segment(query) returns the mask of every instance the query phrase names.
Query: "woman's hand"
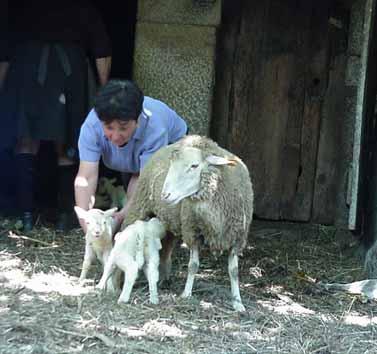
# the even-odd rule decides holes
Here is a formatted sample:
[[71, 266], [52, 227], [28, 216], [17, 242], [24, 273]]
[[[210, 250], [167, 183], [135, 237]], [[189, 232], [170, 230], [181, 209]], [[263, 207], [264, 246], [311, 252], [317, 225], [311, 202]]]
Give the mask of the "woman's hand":
[[122, 209], [121, 211], [117, 212], [113, 214], [113, 218], [115, 222], [114, 229], [115, 227], [115, 232], [118, 232], [122, 224], [125, 217], [125, 214]]

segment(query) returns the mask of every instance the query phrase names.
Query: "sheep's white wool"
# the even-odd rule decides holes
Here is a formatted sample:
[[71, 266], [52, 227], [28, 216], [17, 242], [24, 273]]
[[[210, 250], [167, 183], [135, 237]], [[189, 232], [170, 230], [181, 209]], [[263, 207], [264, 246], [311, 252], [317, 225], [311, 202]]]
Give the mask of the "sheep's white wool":
[[[234, 308], [240, 311], [244, 310], [239, 293], [238, 280], [238, 258], [246, 244], [253, 213], [253, 190], [248, 169], [241, 159], [219, 146], [209, 138], [194, 135], [185, 137], [176, 143], [162, 148], [152, 156], [140, 174], [134, 200], [125, 219], [124, 226], [128, 225], [139, 219], [143, 220], [152, 215], [158, 217], [165, 226], [167, 231], [182, 239], [190, 249], [190, 267], [184, 295], [190, 297], [193, 281], [193, 277], [199, 265], [199, 240], [201, 235], [214, 255], [220, 254], [225, 251], [229, 252], [228, 266], [231, 283]], [[168, 278], [170, 272], [172, 243], [166, 245], [164, 254], [165, 258], [161, 258], [162, 277]]]

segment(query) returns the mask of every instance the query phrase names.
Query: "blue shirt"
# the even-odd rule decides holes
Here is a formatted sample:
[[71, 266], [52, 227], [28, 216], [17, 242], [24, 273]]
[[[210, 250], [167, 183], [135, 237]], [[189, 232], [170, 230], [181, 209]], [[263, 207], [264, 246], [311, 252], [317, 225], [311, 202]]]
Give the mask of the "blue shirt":
[[164, 103], [158, 100], [148, 97], [144, 97], [143, 110], [138, 119], [138, 125], [132, 137], [125, 146], [119, 147], [110, 142], [105, 136], [103, 126], [94, 109], [90, 111], [81, 127], [78, 145], [80, 161], [97, 162], [102, 158], [105, 165], [111, 169], [122, 172], [136, 173], [140, 171], [153, 153], [162, 147], [175, 142], [185, 135], [187, 130], [187, 126], [184, 120], [173, 110]]

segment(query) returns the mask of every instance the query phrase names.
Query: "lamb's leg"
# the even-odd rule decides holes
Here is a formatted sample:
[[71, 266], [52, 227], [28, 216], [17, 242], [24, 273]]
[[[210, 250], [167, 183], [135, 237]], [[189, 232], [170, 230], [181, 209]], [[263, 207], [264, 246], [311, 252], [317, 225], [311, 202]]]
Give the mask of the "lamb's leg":
[[[110, 254], [104, 266], [104, 269], [103, 274], [99, 282], [96, 287], [97, 289], [106, 290], [107, 290], [107, 286], [110, 285], [108, 281], [109, 277], [110, 278], [116, 267], [114, 256], [115, 255]], [[108, 289], [111, 291], [112, 291], [112, 289]]]
[[96, 258], [96, 257], [92, 248], [88, 243], [86, 243], [85, 248], [84, 261], [83, 259], [82, 269], [79, 280], [80, 283], [83, 283], [87, 276], [87, 274], [90, 268], [92, 263]]
[[245, 308], [243, 304], [241, 299], [239, 287], [238, 272], [238, 257], [234, 250], [232, 249], [229, 255], [228, 260], [228, 270], [230, 278], [231, 286], [232, 303], [233, 307], [236, 311], [241, 312], [245, 311]]
[[105, 270], [107, 264], [110, 263], [108, 270], [108, 272], [110, 268], [110, 273], [107, 277], [106, 280], [107, 282], [105, 286], [107, 292], [114, 293], [117, 291], [116, 281], [115, 277], [116, 277], [115, 267], [116, 269], [115, 263], [114, 256], [111, 256], [111, 252], [106, 250], [103, 254], [103, 265]]
[[182, 297], [184, 298], [191, 297], [195, 274], [196, 274], [199, 268], [199, 248], [198, 243], [195, 243], [192, 247], [190, 251], [190, 258], [188, 266], [188, 273], [187, 280], [186, 282], [184, 291], [181, 296]]
[[159, 277], [160, 281], [159, 282], [160, 285], [169, 280], [171, 272], [171, 265], [172, 263], [171, 256], [177, 241], [177, 240], [172, 233], [168, 232], [167, 232], [166, 236], [161, 240], [162, 246], [160, 253]]
[[124, 261], [121, 265], [118, 261], [118, 266], [123, 270], [125, 274], [124, 275], [125, 279], [124, 282], [123, 289], [118, 299], [118, 304], [119, 304], [123, 302], [127, 303], [129, 301], [131, 292], [138, 275], [138, 267], [136, 262], [128, 261]]
[[159, 302], [158, 295], [157, 284], [159, 277], [158, 265], [159, 263], [157, 259], [157, 262], [151, 260], [144, 266], [147, 268], [145, 272], [148, 280], [150, 296], [150, 302], [153, 304], [158, 304]]

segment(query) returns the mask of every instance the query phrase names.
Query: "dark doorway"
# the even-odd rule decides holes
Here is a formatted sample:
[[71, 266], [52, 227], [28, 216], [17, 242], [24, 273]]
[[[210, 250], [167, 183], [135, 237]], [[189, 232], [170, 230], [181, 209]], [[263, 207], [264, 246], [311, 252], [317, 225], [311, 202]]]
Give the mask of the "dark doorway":
[[113, 51], [111, 77], [130, 79], [132, 78], [132, 65], [134, 45], [134, 36], [136, 20], [137, 6], [137, 0], [130, 0], [121, 2], [115, 1], [109, 1], [93, 0], [93, 2], [102, 15], [105, 24], [112, 42]]

